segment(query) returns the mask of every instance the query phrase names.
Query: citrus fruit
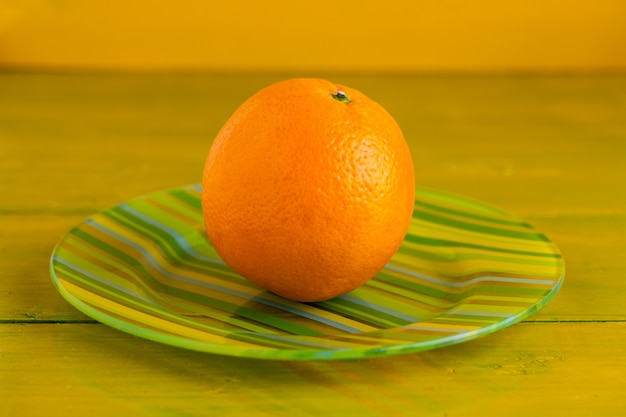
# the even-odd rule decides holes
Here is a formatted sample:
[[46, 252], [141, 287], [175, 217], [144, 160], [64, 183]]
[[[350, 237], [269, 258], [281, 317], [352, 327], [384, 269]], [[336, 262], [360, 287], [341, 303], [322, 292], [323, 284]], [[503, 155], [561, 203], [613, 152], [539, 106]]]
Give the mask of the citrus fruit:
[[269, 291], [294, 301], [311, 302], [329, 299], [359, 287], [381, 270], [399, 247], [408, 229], [414, 206], [414, 175], [411, 155], [401, 130], [395, 120], [383, 107], [356, 90], [321, 79], [290, 79], [263, 88], [243, 103], [225, 123], [210, 148], [202, 177], [202, 207], [208, 237], [220, 257], [235, 272]]

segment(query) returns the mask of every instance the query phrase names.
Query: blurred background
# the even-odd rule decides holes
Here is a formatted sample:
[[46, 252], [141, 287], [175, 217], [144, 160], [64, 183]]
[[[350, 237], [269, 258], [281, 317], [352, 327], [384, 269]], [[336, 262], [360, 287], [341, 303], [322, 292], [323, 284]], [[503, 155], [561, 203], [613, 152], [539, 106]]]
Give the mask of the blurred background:
[[321, 72], [567, 72], [621, 71], [626, 68], [626, 2], [622, 0], [549, 0], [508, 1], [422, 0], [324, 0], [302, 2], [287, 0], [231, 0], [227, 1], [179, 0], [175, 2], [160, 0], [1, 0], [0, 5], [0, 68], [17, 69], [237, 72], [298, 72], [303, 70]]

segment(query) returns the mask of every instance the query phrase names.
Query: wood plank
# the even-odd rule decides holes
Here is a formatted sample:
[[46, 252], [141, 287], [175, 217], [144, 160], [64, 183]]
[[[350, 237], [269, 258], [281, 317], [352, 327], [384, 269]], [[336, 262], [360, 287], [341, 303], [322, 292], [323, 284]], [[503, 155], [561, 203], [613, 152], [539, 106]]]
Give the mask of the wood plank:
[[36, 216], [20, 215], [8, 215], [0, 216], [0, 255], [0, 320], [9, 321], [68, 320], [72, 321], [88, 319], [65, 301], [55, 289], [50, 278], [49, 267], [50, 257], [54, 247], [61, 237], [72, 227], [82, 221], [84, 216], [80, 215], [40, 215]]
[[77, 415], [110, 416], [112, 412], [132, 412], [134, 416], [198, 415], [213, 414], [271, 416], [294, 415], [339, 415], [386, 416], [390, 415], [469, 416], [501, 415], [526, 417], [535, 414], [559, 416], [584, 415], [623, 416], [626, 406], [622, 385], [626, 374], [626, 346], [623, 335], [626, 330], [626, 323], [523, 324], [475, 341], [447, 348], [396, 357], [337, 362], [278, 362], [214, 356], [175, 348], [139, 339], [98, 324], [66, 325], [33, 324], [0, 326], [0, 386], [3, 392], [0, 415], [56, 416]]
[[[384, 105], [403, 127], [414, 158], [417, 184], [476, 197], [521, 215], [548, 214], [626, 214], [626, 170], [622, 163], [626, 148], [626, 99], [626, 76], [548, 77], [430, 77], [426, 76], [374, 77], [346, 75], [332, 78], [360, 89]], [[3, 212], [53, 210], [95, 210], [145, 192], [198, 182], [204, 161], [215, 133], [238, 104], [261, 87], [288, 76], [74, 75], [0, 75], [0, 175], [6, 180], [0, 183], [0, 208]]]

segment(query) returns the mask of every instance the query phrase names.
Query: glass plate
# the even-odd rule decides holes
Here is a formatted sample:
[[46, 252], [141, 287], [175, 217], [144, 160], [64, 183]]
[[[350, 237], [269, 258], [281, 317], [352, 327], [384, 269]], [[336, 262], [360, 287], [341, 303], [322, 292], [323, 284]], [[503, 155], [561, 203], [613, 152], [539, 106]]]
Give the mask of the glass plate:
[[143, 338], [193, 350], [243, 357], [292, 360], [351, 359], [415, 352], [461, 343], [503, 329], [532, 315], [548, 303], [560, 289], [564, 275], [564, 262], [558, 249], [546, 236], [522, 219], [477, 201], [429, 189], [417, 189], [414, 214], [408, 233], [401, 247], [384, 269], [365, 285], [347, 294], [324, 302], [304, 303], [293, 302], [261, 289], [230, 270], [220, 259], [206, 237], [201, 211], [200, 186], [193, 185], [138, 197], [92, 215], [62, 238], [53, 251], [50, 267], [53, 283], [65, 299], [83, 313], [107, 325]]

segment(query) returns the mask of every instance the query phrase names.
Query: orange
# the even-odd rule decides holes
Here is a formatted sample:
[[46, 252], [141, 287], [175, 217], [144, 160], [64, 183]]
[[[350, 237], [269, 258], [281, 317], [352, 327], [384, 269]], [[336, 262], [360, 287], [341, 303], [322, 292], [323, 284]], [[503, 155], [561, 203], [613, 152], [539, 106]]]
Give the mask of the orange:
[[291, 300], [309, 302], [326, 300], [359, 287], [381, 270], [399, 247], [408, 229], [414, 206], [414, 175], [411, 155], [401, 130], [395, 120], [383, 107], [356, 90], [319, 79], [292, 79], [271, 85], [254, 94], [237, 109], [219, 132], [210, 149], [203, 174], [202, 189], [203, 215], [209, 239], [224, 262], [242, 276], [264, 288]]

